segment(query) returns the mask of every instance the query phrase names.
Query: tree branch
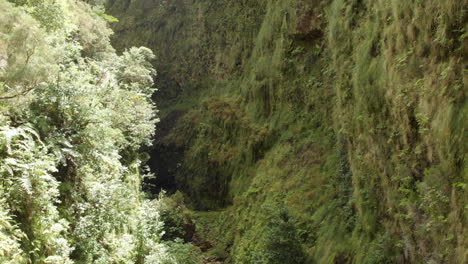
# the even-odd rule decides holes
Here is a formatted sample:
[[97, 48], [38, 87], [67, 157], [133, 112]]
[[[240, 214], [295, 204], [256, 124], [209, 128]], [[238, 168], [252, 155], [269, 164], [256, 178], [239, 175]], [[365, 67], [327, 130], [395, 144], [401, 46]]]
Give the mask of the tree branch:
[[[26, 95], [27, 94], [33, 90], [35, 89], [33, 85], [32, 87], [29, 88], [20, 93], [12, 95], [6, 96], [0, 96], [0, 100], [7, 100], [12, 99], [17, 97]], [[7, 87], [9, 88], [8, 85]]]

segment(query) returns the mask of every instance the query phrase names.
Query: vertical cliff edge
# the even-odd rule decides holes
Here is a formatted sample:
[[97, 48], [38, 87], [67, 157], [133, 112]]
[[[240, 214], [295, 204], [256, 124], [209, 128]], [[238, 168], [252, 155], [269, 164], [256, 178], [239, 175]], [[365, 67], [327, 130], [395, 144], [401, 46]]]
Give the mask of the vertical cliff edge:
[[205, 223], [204, 235], [214, 243], [210, 253], [231, 263], [468, 263], [468, 234], [467, 229], [468, 139], [467, 69], [467, 5], [465, 0], [388, 1], [358, 0], [309, 1], [249, 0], [230, 1], [190, 0], [108, 0], [107, 12], [119, 19], [114, 25], [113, 45], [119, 50], [144, 44], [156, 54], [155, 67], [158, 72], [155, 100], [160, 110], [161, 120], [149, 164], [157, 174], [156, 187], [183, 193], [187, 203]]

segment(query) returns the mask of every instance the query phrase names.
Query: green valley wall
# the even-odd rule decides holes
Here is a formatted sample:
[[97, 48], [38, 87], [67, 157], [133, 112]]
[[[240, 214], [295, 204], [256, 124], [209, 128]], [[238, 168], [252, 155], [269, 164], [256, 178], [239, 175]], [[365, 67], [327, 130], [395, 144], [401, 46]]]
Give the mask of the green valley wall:
[[246, 0], [231, 1], [185, 0], [109, 0], [107, 11], [121, 21], [114, 25], [114, 44], [120, 51], [126, 47], [142, 45], [150, 47], [156, 54], [157, 84], [159, 91], [155, 99], [160, 108], [162, 121], [153, 152], [158, 153], [158, 160], [152, 163], [165, 162], [164, 175], [171, 188], [182, 191], [194, 209], [206, 212], [199, 215], [208, 220], [207, 236], [214, 240], [213, 254], [225, 258], [227, 263], [462, 263], [468, 262], [467, 201], [468, 168], [466, 159], [468, 112], [466, 80], [467, 30], [466, 0], [391, 1], [359, 0], [310, 1]]

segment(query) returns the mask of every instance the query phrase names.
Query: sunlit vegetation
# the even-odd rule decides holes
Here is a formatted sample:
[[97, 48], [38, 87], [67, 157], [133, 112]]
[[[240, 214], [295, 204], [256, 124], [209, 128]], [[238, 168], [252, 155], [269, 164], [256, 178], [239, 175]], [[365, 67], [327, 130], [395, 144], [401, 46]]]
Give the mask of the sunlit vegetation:
[[[222, 263], [245, 264], [391, 264], [395, 263], [468, 264], [467, 197], [468, 175], [468, 107], [466, 82], [467, 22], [466, 1], [460, 0], [216, 0], [0, 0], [0, 264], [175, 264]], [[154, 186], [163, 177], [166, 185]]]
[[151, 100], [155, 71], [151, 63], [154, 58], [152, 51], [146, 48], [130, 48], [117, 56], [109, 41], [112, 32], [106, 24], [116, 19], [104, 13], [102, 6], [90, 5], [80, 1], [8, 1], [0, 0], [0, 263], [10, 264], [33, 263], [39, 264], [92, 263], [168, 263], [197, 263], [197, 253], [190, 244], [186, 244], [179, 238], [164, 239], [165, 226], [160, 211], [167, 206], [162, 199], [146, 200], [140, 190], [142, 178], [148, 173], [142, 167], [141, 146], [150, 145], [158, 118], [155, 103]]

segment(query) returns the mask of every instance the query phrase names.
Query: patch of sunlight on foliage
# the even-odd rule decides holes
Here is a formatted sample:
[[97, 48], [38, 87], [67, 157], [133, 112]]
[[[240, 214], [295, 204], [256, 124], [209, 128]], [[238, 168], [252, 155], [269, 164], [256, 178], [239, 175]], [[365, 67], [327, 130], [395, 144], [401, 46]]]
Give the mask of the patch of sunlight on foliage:
[[160, 215], [163, 199], [145, 200], [140, 188], [142, 177], [140, 147], [151, 143], [155, 125], [158, 121], [156, 107], [151, 97], [155, 90], [153, 80], [156, 73], [150, 62], [155, 57], [147, 47], [131, 48], [119, 55], [115, 53], [108, 39], [112, 33], [99, 8], [90, 6], [81, 1], [10, 1], [0, 0], [0, 239], [0, 263], [30, 263], [56, 264], [81, 263], [181, 263], [198, 263], [198, 253], [191, 245], [179, 240], [163, 241], [165, 225]]

